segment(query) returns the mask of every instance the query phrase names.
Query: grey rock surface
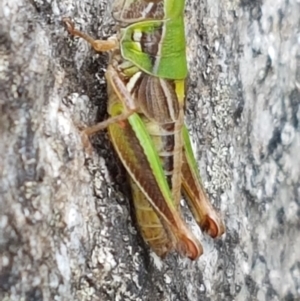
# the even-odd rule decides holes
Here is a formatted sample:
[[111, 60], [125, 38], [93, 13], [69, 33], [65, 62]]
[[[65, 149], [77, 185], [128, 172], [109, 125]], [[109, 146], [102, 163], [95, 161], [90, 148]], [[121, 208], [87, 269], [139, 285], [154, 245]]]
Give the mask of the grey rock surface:
[[96, 55], [84, 41], [72, 38], [67, 33], [61, 21], [64, 16], [72, 17], [78, 27], [96, 37], [107, 38], [115, 31], [106, 1], [44, 0], [0, 0], [0, 254], [0, 300], [18, 300], [218, 300], [239, 301], [300, 300], [300, 153], [300, 2], [295, 0], [187, 1], [186, 11], [187, 50], [190, 69], [189, 90], [186, 119], [190, 130], [204, 183], [214, 205], [222, 212], [227, 228], [226, 234], [217, 241], [202, 235], [188, 215], [192, 230], [201, 237], [205, 254], [195, 263], [172, 254], [163, 260], [157, 258], [144, 244], [136, 229], [130, 203], [130, 195], [123, 170], [104, 131], [93, 138], [93, 151], [89, 154], [83, 150], [79, 128], [106, 119], [106, 86], [104, 76], [107, 60], [107, 54]]

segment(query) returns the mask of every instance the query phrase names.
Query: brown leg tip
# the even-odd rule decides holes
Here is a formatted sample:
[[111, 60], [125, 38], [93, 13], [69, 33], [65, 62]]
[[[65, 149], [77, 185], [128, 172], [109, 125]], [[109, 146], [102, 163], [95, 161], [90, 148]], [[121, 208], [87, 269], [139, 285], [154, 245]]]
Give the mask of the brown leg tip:
[[68, 32], [71, 34], [73, 33], [75, 26], [73, 22], [72, 22], [70, 18], [66, 17], [63, 17], [62, 21], [65, 25]]
[[92, 155], [93, 149], [92, 145], [89, 139], [89, 137], [83, 130], [81, 133], [81, 138], [83, 146], [85, 152], [90, 156]]

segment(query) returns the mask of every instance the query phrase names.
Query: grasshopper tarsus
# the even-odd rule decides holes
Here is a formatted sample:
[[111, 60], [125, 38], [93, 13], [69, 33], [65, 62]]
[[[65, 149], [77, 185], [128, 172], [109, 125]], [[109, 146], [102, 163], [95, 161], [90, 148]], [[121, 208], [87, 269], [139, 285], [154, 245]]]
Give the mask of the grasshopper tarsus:
[[68, 17], [63, 17], [62, 21], [64, 24], [67, 30], [70, 35], [74, 35], [73, 33], [75, 29], [75, 25], [73, 21]]
[[83, 130], [80, 134], [81, 134], [81, 139], [84, 150], [85, 153], [89, 155], [87, 156], [91, 156], [93, 152], [93, 148], [88, 136], [88, 134], [87, 136]]

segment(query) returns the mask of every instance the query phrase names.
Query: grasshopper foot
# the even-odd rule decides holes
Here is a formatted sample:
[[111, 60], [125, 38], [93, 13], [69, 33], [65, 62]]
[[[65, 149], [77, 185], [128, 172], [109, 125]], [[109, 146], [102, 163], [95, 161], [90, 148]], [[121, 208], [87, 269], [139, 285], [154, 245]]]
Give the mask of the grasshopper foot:
[[93, 151], [93, 147], [89, 139], [89, 136], [85, 133], [84, 129], [80, 134], [81, 134], [81, 139], [82, 143], [85, 153], [89, 156], [91, 156]]

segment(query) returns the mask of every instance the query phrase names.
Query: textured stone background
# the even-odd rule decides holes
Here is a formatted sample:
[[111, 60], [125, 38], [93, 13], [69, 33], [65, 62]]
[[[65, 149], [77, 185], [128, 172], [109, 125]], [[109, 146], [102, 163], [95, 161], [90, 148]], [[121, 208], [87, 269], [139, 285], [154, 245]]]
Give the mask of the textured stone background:
[[[222, 239], [216, 241], [202, 236], [205, 254], [195, 263], [172, 254], [163, 261], [154, 256], [144, 244], [136, 230], [130, 207], [130, 197], [123, 172], [104, 131], [93, 139], [94, 152], [89, 156], [83, 152], [78, 126], [87, 125], [106, 118], [106, 95], [104, 78], [107, 56], [94, 53], [84, 41], [70, 38], [61, 23], [62, 16], [71, 16], [79, 28], [97, 37], [107, 37], [113, 33], [113, 24], [105, 1], [97, 0], [78, 1], [72, 0], [48, 1], [0, 0], [0, 233], [0, 300], [7, 300], [219, 300], [237, 301], [252, 300], [300, 300], [300, 178], [300, 12], [300, 2], [295, 0], [218, 0], [188, 1], [186, 11], [190, 80], [187, 119], [193, 138], [201, 172], [212, 201], [222, 212], [228, 230]], [[201, 235], [192, 223], [192, 228]]]

